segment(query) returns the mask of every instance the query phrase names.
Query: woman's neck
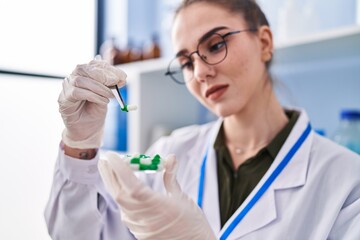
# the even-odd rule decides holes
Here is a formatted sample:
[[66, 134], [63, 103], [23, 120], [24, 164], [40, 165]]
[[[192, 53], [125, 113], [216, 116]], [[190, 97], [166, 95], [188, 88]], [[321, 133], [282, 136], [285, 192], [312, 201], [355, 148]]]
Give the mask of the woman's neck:
[[262, 148], [269, 144], [271, 141], [287, 123], [288, 119], [283, 109], [272, 91], [267, 99], [268, 100], [260, 104], [250, 106], [243, 110], [237, 114], [224, 118], [224, 132], [226, 144], [232, 156], [236, 168], [247, 159], [253, 156]]

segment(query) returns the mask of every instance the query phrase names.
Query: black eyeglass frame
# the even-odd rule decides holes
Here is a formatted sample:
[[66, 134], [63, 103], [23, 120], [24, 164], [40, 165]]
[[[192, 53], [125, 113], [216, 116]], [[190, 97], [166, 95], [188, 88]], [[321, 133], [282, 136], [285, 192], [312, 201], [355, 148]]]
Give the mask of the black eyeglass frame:
[[[255, 28], [249, 28], [251, 29], [238, 30], [229, 32], [224, 34], [215, 33], [211, 34], [219, 35], [224, 41], [225, 45], [225, 50], [226, 52], [224, 56], [221, 60], [214, 63], [209, 63], [203, 58], [207, 56], [201, 56], [199, 52], [199, 47], [207, 38], [197, 44], [197, 50], [192, 52], [187, 56], [183, 56], [190, 59], [191, 63], [195, 62], [191, 59], [191, 56], [196, 53], [200, 58], [202, 61], [209, 65], [215, 65], [220, 63], [226, 59], [228, 51], [227, 46], [227, 42], [226, 44], [225, 38], [231, 35], [236, 34], [243, 32], [255, 32], [258, 30]], [[172, 80], [179, 84], [183, 85], [187, 83], [186, 82], [182, 82], [178, 80], [173, 76], [173, 72], [171, 70], [170, 72], [170, 67], [173, 61], [177, 61], [175, 60], [183, 53], [179, 53], [172, 59], [168, 65], [167, 70], [165, 73], [165, 76], [170, 76]]]

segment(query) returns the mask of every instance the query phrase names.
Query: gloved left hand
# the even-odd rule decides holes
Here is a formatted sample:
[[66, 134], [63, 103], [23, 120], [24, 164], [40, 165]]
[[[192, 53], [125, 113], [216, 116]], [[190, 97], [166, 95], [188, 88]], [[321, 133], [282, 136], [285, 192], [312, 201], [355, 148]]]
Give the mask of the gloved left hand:
[[203, 213], [199, 207], [186, 194], [182, 192], [176, 178], [176, 161], [174, 155], [168, 156], [165, 163], [164, 182], [167, 193], [167, 195], [152, 191], [149, 187], [145, 186], [134, 174], [128, 165], [122, 160], [120, 156], [113, 152], [107, 152], [107, 160], [99, 160], [99, 170], [106, 187], [121, 208], [122, 219], [127, 226], [137, 239], [144, 240], [176, 239], [209, 240], [215, 240], [216, 238]]
[[119, 88], [125, 85], [126, 75], [122, 70], [107, 63], [101, 60], [93, 60], [87, 64], [78, 65], [73, 71], [63, 82], [63, 88], [58, 98], [59, 108], [65, 127], [62, 136], [63, 142], [69, 147], [81, 149], [86, 149], [99, 148], [101, 145], [108, 103], [110, 98], [114, 97], [108, 86], [118, 85]]

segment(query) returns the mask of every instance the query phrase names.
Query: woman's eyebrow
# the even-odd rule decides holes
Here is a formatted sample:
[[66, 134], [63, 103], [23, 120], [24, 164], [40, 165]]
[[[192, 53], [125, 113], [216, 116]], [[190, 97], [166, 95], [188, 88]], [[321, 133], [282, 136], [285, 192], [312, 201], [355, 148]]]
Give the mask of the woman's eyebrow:
[[182, 56], [186, 56], [186, 54], [188, 51], [184, 49], [182, 50], [180, 50], [175, 56], [177, 57]]
[[[228, 27], [224, 26], [218, 26], [220, 27], [216, 27], [210, 30], [203, 35], [198, 41], [198, 43], [200, 43], [206, 40], [207, 39], [213, 34], [219, 31], [224, 29], [228, 29]], [[182, 50], [180, 50], [177, 54], [176, 52], [176, 57], [178, 57], [182, 55], [186, 55], [184, 54], [188, 52], [188, 51], [184, 49]]]
[[210, 36], [219, 31], [225, 29], [229, 28], [224, 26], [218, 26], [220, 27], [216, 27], [210, 30], [203, 35], [198, 41], [198, 43], [200, 43], [204, 41], [210, 37]]

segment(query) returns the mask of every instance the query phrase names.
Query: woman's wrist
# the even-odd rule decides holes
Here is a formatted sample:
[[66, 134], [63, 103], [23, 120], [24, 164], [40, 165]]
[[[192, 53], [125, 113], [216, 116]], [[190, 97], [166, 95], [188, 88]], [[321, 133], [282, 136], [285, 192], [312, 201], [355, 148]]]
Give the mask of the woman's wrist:
[[65, 155], [70, 156], [70, 157], [79, 159], [84, 160], [88, 160], [92, 159], [96, 156], [98, 149], [79, 149], [70, 147], [66, 145], [64, 145], [64, 151]]

